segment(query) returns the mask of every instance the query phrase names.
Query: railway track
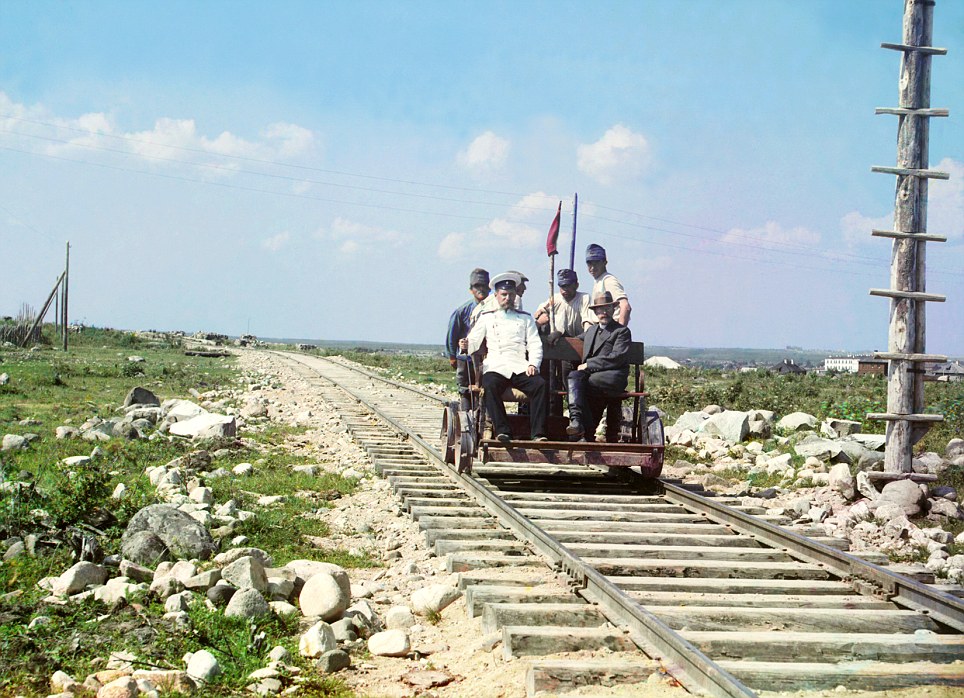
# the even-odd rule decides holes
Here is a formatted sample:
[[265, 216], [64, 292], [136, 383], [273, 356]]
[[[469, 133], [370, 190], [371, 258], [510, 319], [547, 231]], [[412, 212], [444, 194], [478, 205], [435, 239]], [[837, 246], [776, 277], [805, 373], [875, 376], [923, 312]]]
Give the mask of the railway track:
[[[964, 606], [960, 599], [838, 550], [839, 541], [804, 536], [780, 527], [781, 519], [721, 497], [705, 497], [668, 480], [643, 481], [624, 470], [610, 473], [580, 466], [477, 462], [473, 476], [457, 474], [437, 452], [443, 400], [341, 361], [277, 352], [319, 388], [392, 486], [450, 571], [460, 572], [469, 614], [482, 616], [482, 630], [501, 640], [505, 657], [542, 657], [560, 652], [604, 650], [602, 658], [582, 661], [533, 660], [527, 676], [527, 693], [600, 682], [639, 682], [655, 671], [667, 671], [691, 692], [722, 696], [751, 696], [760, 690], [808, 690], [834, 688], [881, 690], [917, 685], [964, 685]], [[567, 589], [546, 581], [546, 565], [569, 584]]]

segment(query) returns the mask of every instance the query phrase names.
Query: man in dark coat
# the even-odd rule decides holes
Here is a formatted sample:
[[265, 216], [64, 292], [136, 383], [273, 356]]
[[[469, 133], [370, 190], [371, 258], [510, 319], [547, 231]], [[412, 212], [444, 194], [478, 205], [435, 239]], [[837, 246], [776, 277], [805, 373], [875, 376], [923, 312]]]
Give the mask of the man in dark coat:
[[[584, 344], [581, 364], [568, 375], [570, 424], [566, 429], [571, 438], [581, 440], [594, 434], [604, 409], [613, 398], [625, 392], [628, 382], [631, 334], [629, 329], [612, 318], [618, 303], [610, 292], [606, 291], [594, 297], [590, 306], [599, 321], [582, 335]], [[616, 440], [621, 413], [607, 417], [607, 440]]]
[[489, 280], [489, 274], [485, 269], [477, 268], [472, 270], [469, 277], [470, 284], [469, 288], [472, 298], [454, 310], [449, 320], [446, 337], [446, 354], [452, 367], [457, 373], [457, 383], [460, 396], [460, 402], [462, 409], [470, 410], [469, 391], [469, 386], [474, 382], [476, 377], [472, 375], [468, 356], [459, 351], [459, 340], [466, 338], [471, 328], [470, 318], [473, 310], [489, 296], [490, 291]]

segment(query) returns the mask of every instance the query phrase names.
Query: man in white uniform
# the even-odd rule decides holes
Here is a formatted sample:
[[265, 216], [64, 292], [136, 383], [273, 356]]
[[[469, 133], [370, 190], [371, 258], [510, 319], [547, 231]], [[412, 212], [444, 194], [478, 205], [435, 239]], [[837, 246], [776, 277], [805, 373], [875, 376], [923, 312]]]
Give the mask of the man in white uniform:
[[586, 250], [586, 261], [588, 270], [595, 281], [590, 295], [593, 299], [608, 291], [617, 304], [614, 317], [621, 325], [628, 326], [630, 318], [631, 310], [627, 295], [623, 286], [618, 279], [607, 271], [607, 258], [605, 249], [597, 244], [590, 244]]
[[482, 382], [485, 408], [492, 421], [495, 438], [503, 443], [511, 441], [512, 437], [502, 396], [507, 387], [511, 386], [520, 390], [528, 397], [530, 405], [530, 433], [533, 441], [546, 441], [546, 383], [539, 374], [542, 357], [542, 343], [535, 322], [529, 314], [515, 309], [517, 274], [508, 273], [499, 275], [492, 280], [499, 309], [480, 314], [466, 339], [460, 340], [460, 345], [471, 354], [479, 351], [484, 341], [488, 350], [482, 366]]
[[[516, 284], [516, 296], [513, 303], [515, 310], [523, 311], [522, 296], [526, 289], [526, 283], [528, 279], [525, 275], [517, 271], [506, 271], [503, 275], [514, 280]], [[474, 325], [480, 315], [485, 312], [491, 312], [499, 309], [499, 305], [497, 300], [495, 294], [491, 294], [474, 308], [470, 317], [470, 325]]]

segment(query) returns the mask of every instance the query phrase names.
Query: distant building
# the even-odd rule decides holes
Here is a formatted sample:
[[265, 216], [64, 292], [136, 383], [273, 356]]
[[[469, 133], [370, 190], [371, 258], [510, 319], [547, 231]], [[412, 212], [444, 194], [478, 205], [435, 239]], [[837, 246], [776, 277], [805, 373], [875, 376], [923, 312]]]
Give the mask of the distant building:
[[792, 374], [805, 374], [807, 373], [806, 369], [796, 364], [793, 359], [785, 359], [781, 362], [770, 367], [770, 371], [783, 375]]
[[925, 379], [952, 382], [964, 382], [964, 365], [959, 361], [949, 361], [940, 363], [930, 364], [926, 370]]
[[839, 372], [847, 372], [860, 374], [879, 375], [886, 375], [887, 369], [887, 360], [877, 359], [869, 355], [850, 355], [840, 357], [829, 357], [824, 360], [824, 368], [828, 371], [833, 370]]

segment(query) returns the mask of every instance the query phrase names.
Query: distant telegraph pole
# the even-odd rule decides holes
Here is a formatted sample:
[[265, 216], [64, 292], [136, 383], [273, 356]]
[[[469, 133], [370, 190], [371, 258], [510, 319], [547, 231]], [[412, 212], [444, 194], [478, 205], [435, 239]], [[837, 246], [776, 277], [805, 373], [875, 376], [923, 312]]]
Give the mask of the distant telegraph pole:
[[929, 118], [948, 116], [948, 109], [930, 109], [930, 72], [932, 55], [946, 55], [946, 49], [931, 47], [934, 0], [905, 0], [902, 44], [881, 43], [881, 47], [902, 52], [899, 81], [899, 106], [895, 108], [876, 108], [876, 114], [898, 115], [897, 167], [873, 167], [871, 171], [897, 175], [893, 230], [873, 230], [871, 235], [893, 239], [890, 289], [870, 289], [870, 295], [890, 298], [888, 350], [874, 355], [889, 361], [887, 412], [867, 414], [868, 418], [887, 421], [884, 469], [889, 472], [912, 472], [913, 447], [926, 433], [931, 424], [944, 420], [942, 415], [924, 413], [923, 362], [946, 361], [948, 357], [925, 354], [925, 303], [945, 301], [945, 296], [925, 292], [926, 242], [946, 242], [946, 236], [926, 234], [928, 179], [949, 179], [949, 174], [928, 169]]
[[66, 353], [68, 349], [68, 298], [69, 276], [69, 260], [70, 244], [68, 240], [66, 244], [66, 255], [64, 276], [63, 283], [62, 321], [63, 337], [63, 349]]

